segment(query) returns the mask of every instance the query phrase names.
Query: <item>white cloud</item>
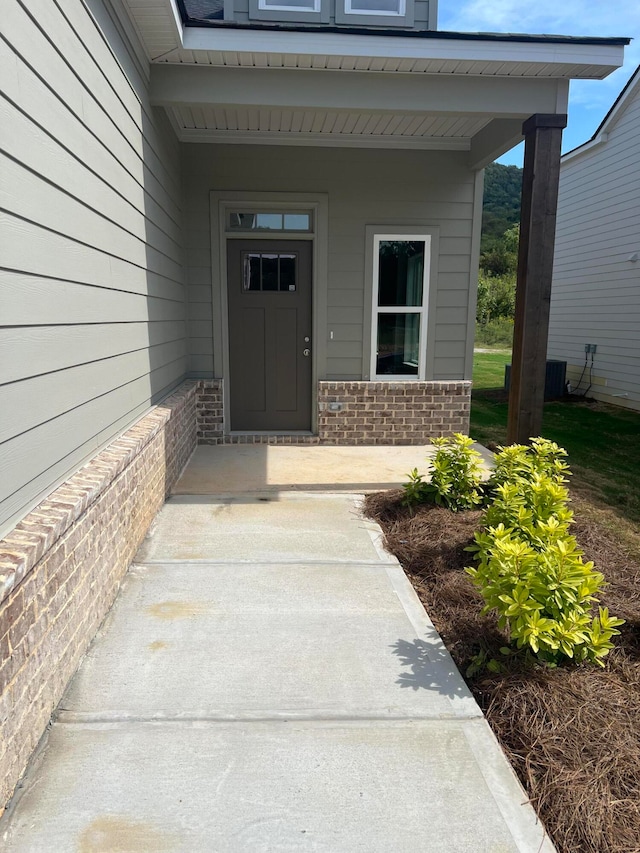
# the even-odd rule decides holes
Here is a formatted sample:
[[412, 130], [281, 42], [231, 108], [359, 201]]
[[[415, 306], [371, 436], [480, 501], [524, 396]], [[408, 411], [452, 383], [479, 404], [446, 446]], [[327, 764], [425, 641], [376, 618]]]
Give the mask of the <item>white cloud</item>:
[[640, 2], [636, 0], [616, 0], [612, 2], [588, 2], [581, 0], [512, 0], [439, 0], [438, 25], [440, 30], [479, 32], [541, 33], [579, 36], [628, 37], [637, 39], [625, 50], [625, 65], [603, 81], [574, 81], [571, 85], [571, 106], [578, 106], [590, 112], [604, 114], [640, 62]]

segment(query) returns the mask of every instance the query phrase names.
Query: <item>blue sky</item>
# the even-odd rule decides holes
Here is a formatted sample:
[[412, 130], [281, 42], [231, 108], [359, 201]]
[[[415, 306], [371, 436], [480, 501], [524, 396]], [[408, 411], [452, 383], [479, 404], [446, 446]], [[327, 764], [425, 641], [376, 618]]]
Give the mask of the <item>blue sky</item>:
[[[575, 81], [571, 82], [568, 126], [564, 133], [563, 151], [567, 151], [585, 142], [591, 137], [640, 61], [640, 0], [513, 0], [439, 0], [438, 28], [442, 30], [484, 32], [543, 33], [579, 36], [623, 36], [635, 39], [625, 51], [625, 65], [603, 81]], [[522, 165], [523, 146], [519, 146], [500, 159], [502, 163]]]

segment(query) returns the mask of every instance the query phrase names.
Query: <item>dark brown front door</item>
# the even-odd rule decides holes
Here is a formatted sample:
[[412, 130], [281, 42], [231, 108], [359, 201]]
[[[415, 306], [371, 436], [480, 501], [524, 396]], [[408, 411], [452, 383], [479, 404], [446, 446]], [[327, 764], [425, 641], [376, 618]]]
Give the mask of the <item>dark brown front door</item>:
[[311, 241], [228, 240], [227, 247], [230, 370], [230, 427], [235, 431], [272, 430], [311, 430], [311, 384], [312, 370], [311, 347]]

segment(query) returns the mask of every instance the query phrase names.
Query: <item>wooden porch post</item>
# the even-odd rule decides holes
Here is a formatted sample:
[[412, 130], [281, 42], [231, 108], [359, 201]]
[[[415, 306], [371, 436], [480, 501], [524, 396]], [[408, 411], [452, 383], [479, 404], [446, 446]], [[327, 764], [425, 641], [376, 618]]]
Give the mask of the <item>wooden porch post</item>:
[[543, 413], [550, 302], [555, 235], [562, 133], [567, 123], [567, 115], [537, 114], [530, 117], [523, 125], [525, 148], [514, 332], [508, 416], [507, 443], [528, 443], [530, 438], [540, 435]]

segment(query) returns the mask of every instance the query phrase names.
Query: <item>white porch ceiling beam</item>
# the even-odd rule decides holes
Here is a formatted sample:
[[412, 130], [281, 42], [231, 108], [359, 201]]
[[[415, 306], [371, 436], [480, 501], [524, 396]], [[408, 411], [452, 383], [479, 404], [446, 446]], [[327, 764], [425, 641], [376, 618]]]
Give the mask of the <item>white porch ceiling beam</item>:
[[196, 27], [186, 27], [183, 32], [183, 47], [188, 50], [242, 52], [365, 57], [390, 57], [420, 59], [437, 59], [447, 61], [476, 61], [481, 65], [488, 63], [513, 64], [530, 63], [534, 65], [582, 65], [589, 70], [588, 76], [593, 77], [593, 68], [600, 66], [603, 72], [595, 76], [603, 78], [622, 65], [624, 46], [612, 45], [518, 41], [517, 39], [500, 41], [490, 40], [420, 38], [321, 32], [288, 32]]
[[386, 110], [426, 113], [433, 115], [489, 115], [496, 118], [526, 118], [535, 113], [552, 113], [556, 111], [559, 98], [559, 88], [565, 82], [552, 79], [460, 77], [414, 77], [410, 75], [390, 75], [356, 72], [323, 72], [283, 69], [223, 68], [188, 66], [156, 65], [151, 68], [150, 98], [153, 104], [168, 107], [183, 104], [254, 107], [282, 107], [299, 109]]
[[495, 119], [475, 135], [471, 141], [469, 160], [469, 167], [474, 170], [483, 169], [523, 140], [522, 126], [522, 119]]
[[[469, 167], [475, 170], [484, 168], [490, 163], [496, 160], [501, 156], [523, 140], [522, 123], [519, 119], [506, 119], [496, 118], [475, 134], [471, 142], [469, 161]], [[558, 114], [566, 114], [568, 110], [569, 88], [569, 81], [558, 81], [557, 100], [554, 112]]]

